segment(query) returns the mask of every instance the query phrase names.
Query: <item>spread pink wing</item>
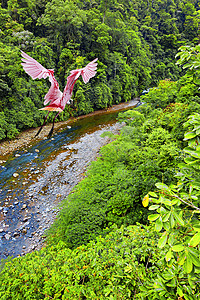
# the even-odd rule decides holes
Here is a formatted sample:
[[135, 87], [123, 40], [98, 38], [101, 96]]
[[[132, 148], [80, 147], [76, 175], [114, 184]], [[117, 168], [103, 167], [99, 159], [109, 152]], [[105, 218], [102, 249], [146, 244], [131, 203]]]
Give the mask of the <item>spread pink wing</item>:
[[70, 74], [67, 79], [67, 84], [64, 90], [63, 95], [63, 105], [65, 106], [69, 101], [72, 95], [73, 90], [75, 82], [76, 82], [80, 75], [82, 75], [83, 80], [85, 84], [93, 77], [95, 76], [98, 63], [95, 62], [99, 59], [97, 58], [91, 62], [84, 68], [70, 71]]
[[93, 77], [95, 76], [98, 63], [95, 62], [99, 59], [97, 58], [95, 59], [91, 62], [88, 64], [87, 65], [85, 68], [83, 68], [81, 73], [83, 80], [85, 84]]
[[24, 71], [32, 77], [32, 79], [36, 79], [36, 78], [40, 79], [42, 78], [46, 79], [51, 74], [49, 70], [45, 68], [39, 63], [34, 59], [27, 54], [25, 52], [21, 51], [22, 59], [23, 63], [20, 64], [23, 66]]
[[49, 77], [49, 81], [51, 82], [51, 86], [48, 92], [44, 97], [45, 101], [44, 100], [44, 105], [48, 104], [50, 101], [50, 104], [55, 101], [60, 101], [61, 97], [62, 99], [62, 94], [60, 90], [59, 91], [59, 86], [53, 74], [53, 70], [50, 70], [45, 68], [39, 63], [34, 59], [27, 54], [25, 52], [21, 51], [22, 59], [23, 63], [21, 63], [25, 72], [29, 75], [30, 75], [32, 79], [40, 79]]

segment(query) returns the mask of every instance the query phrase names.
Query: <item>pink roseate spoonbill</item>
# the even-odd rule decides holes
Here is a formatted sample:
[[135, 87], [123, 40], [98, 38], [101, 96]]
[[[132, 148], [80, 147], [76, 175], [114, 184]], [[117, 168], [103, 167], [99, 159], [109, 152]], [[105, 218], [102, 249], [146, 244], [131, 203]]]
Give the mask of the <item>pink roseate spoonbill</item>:
[[48, 92], [44, 98], [45, 100], [43, 104], [48, 106], [44, 107], [39, 110], [47, 110], [48, 112], [44, 120], [43, 124], [35, 136], [38, 136], [46, 122], [48, 116], [51, 111], [55, 111], [58, 112], [54, 118], [52, 127], [48, 135], [48, 139], [52, 136], [55, 120], [58, 116], [65, 108], [66, 104], [70, 104], [70, 100], [73, 92], [74, 85], [79, 77], [81, 75], [85, 84], [93, 77], [95, 76], [97, 67], [97, 62], [98, 58], [94, 59], [93, 61], [89, 63], [83, 68], [70, 71], [70, 75], [67, 78], [67, 83], [63, 92], [63, 93], [59, 90], [59, 85], [54, 76], [54, 69], [47, 69], [34, 59], [27, 54], [21, 50], [22, 59], [23, 63], [21, 63], [25, 72], [30, 75], [32, 79], [40, 79], [44, 78], [45, 79], [48, 77], [51, 84], [50, 88]]

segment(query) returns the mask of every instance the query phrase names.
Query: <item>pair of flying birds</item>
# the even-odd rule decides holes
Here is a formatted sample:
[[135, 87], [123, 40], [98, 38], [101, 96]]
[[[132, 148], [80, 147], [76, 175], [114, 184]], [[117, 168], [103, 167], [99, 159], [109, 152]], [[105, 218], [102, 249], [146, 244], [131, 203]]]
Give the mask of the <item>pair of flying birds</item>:
[[58, 83], [54, 76], [54, 69], [47, 69], [34, 59], [27, 54], [21, 50], [22, 59], [23, 63], [22, 64], [24, 71], [31, 76], [33, 80], [39, 78], [37, 79], [42, 79], [42, 78], [46, 79], [48, 77], [51, 84], [50, 88], [48, 92], [43, 99], [45, 99], [44, 103], [45, 107], [40, 109], [49, 111], [46, 116], [43, 124], [37, 133], [36, 136], [39, 134], [46, 122], [48, 115], [50, 111], [54, 111], [58, 112], [53, 120], [53, 124], [48, 136], [49, 139], [52, 136], [54, 125], [55, 120], [60, 113], [64, 110], [66, 104], [70, 104], [70, 100], [73, 92], [74, 85], [79, 77], [81, 75], [85, 84], [93, 77], [95, 76], [97, 67], [97, 62], [98, 58], [94, 59], [93, 61], [89, 63], [83, 68], [70, 71], [70, 75], [67, 78], [67, 83], [64, 89], [63, 93], [60, 91]]

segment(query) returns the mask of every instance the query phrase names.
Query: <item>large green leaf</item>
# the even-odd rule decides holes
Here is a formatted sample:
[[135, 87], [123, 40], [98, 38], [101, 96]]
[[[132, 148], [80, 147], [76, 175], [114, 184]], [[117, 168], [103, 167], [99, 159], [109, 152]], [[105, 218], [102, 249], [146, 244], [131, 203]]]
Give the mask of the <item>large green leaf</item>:
[[186, 256], [186, 259], [183, 266], [184, 269], [187, 273], [191, 273], [192, 269], [193, 269], [193, 265], [192, 260], [189, 254], [189, 252]]
[[194, 253], [191, 249], [190, 251], [190, 247], [188, 250], [193, 263], [196, 267], [200, 267], [200, 261], [199, 256], [200, 256], [198, 253], [197, 257], [195, 254], [197, 253]]
[[163, 248], [166, 244], [168, 236], [167, 232], [165, 231], [162, 235], [158, 242], [158, 246], [159, 248]]
[[191, 239], [188, 244], [188, 245], [192, 247], [196, 247], [200, 242], [200, 232], [199, 232], [195, 234]]
[[167, 262], [171, 260], [172, 254], [171, 248], [167, 253], [165, 257], [165, 258]]
[[152, 214], [148, 216], [148, 220], [151, 221], [155, 221], [157, 219], [159, 219], [157, 218], [161, 215], [157, 214]]
[[159, 208], [161, 206], [159, 205], [151, 205], [149, 208], [149, 210], [155, 210]]
[[159, 182], [155, 184], [157, 188], [163, 190], [167, 190], [169, 193], [171, 191], [169, 187], [166, 185], [162, 183]]
[[183, 226], [184, 226], [184, 222], [182, 218], [181, 219], [180, 215], [178, 215], [174, 210], [173, 215], [178, 223]]
[[160, 232], [163, 226], [162, 219], [160, 218], [158, 219], [157, 220], [155, 224], [155, 230], [159, 232], [159, 230]]
[[172, 250], [175, 252], [179, 252], [184, 250], [185, 248], [186, 247], [182, 244], [178, 244], [173, 246], [172, 245]]
[[196, 137], [196, 133], [194, 132], [188, 132], [184, 134], [184, 140], [188, 140], [193, 138]]

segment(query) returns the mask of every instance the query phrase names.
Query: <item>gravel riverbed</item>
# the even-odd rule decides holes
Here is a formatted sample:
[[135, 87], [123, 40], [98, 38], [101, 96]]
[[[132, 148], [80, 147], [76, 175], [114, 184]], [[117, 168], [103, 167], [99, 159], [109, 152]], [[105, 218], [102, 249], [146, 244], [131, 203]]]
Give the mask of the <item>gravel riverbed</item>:
[[[101, 124], [93, 128], [91, 127], [87, 130], [78, 132], [78, 136], [70, 141], [67, 140], [68, 135], [73, 134], [71, 127], [77, 119], [73, 119], [66, 122], [57, 123], [55, 127], [55, 136], [49, 141], [45, 139], [52, 125], [45, 126], [38, 138], [33, 138], [39, 129], [31, 129], [21, 133], [17, 139], [10, 142], [6, 141], [0, 144], [0, 167], [6, 168], [6, 159], [15, 165], [17, 164], [17, 159], [25, 159], [31, 155], [34, 159], [12, 174], [10, 179], [1, 187], [0, 192], [0, 259], [8, 256], [14, 256], [23, 255], [34, 250], [38, 250], [44, 245], [45, 239], [45, 231], [51, 226], [58, 214], [62, 200], [68, 196], [78, 182], [84, 178], [86, 169], [91, 162], [95, 160], [99, 153], [99, 149], [111, 140], [107, 137], [101, 137], [102, 133], [109, 131], [117, 135], [123, 125], [118, 123], [114, 120], [105, 124]], [[50, 147], [48, 143], [58, 148], [55, 152], [51, 150], [47, 160], [46, 155], [42, 148], [36, 147], [42, 143], [47, 143], [46, 148]], [[59, 147], [56, 144], [63, 138], [62, 131], [66, 131], [67, 127], [70, 133], [65, 133], [64, 140]], [[132, 106], [137, 103], [132, 102]], [[123, 104], [120, 108], [124, 109]], [[116, 110], [115, 107], [110, 110]], [[118, 111], [120, 106], [117, 106]]]

